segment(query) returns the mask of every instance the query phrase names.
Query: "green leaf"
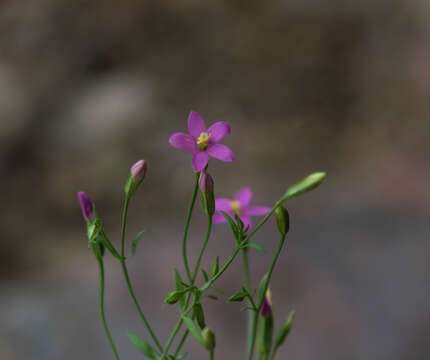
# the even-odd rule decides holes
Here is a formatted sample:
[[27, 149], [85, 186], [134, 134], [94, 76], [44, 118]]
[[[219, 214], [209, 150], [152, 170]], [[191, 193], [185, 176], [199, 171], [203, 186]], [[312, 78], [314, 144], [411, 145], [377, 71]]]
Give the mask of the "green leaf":
[[193, 312], [198, 324], [201, 329], [204, 329], [206, 326], [204, 314], [202, 305], [200, 303], [196, 303], [193, 309]]
[[145, 230], [141, 230], [136, 236], [132, 242], [131, 253], [131, 254], [126, 257], [128, 259], [134, 256], [136, 252], [138, 244], [142, 238], [144, 231]]
[[[177, 268], [174, 268], [174, 274], [176, 289], [178, 291], [183, 291], [184, 289], [183, 283], [181, 277]], [[179, 304], [182, 310], [183, 307], [184, 309], [185, 304], [185, 300], [183, 296], [179, 300]]]
[[242, 291], [238, 291], [227, 299], [227, 301], [232, 302], [239, 302], [243, 301], [246, 296], [247, 298], [247, 292]]
[[254, 242], [249, 242], [248, 244], [248, 248], [249, 247], [256, 249], [261, 252], [264, 253], [268, 252], [259, 244]]
[[142, 353], [148, 357], [152, 359], [157, 360], [159, 359], [159, 355], [146, 341], [130, 332], [129, 331], [128, 335], [130, 339], [135, 345], [139, 350]]
[[215, 295], [207, 294], [209, 295], [204, 295], [203, 298], [208, 298], [212, 300], [218, 300], [218, 297], [214, 296]]
[[266, 273], [260, 282], [259, 289], [258, 288], [257, 306], [263, 303], [264, 295], [265, 297], [265, 292], [267, 288], [268, 277], [268, 273]]
[[213, 277], [218, 273], [219, 269], [219, 256], [216, 256], [216, 260], [215, 258], [214, 262], [211, 267], [211, 277]]
[[204, 269], [201, 269], [205, 282], [208, 282], [209, 281], [209, 277], [207, 273]]
[[238, 238], [239, 231], [237, 226], [232, 219], [226, 212], [222, 211], [220, 211], [223, 216], [226, 220], [229, 225], [235, 236], [235, 238]]
[[219, 293], [219, 294], [223, 294], [226, 293], [222, 290], [214, 286], [210, 287], [215, 291]]
[[304, 179], [292, 186], [288, 188], [285, 194], [282, 199], [284, 200], [301, 195], [316, 188], [323, 181], [327, 174], [323, 172], [318, 172], [312, 174], [308, 176]]
[[193, 337], [203, 346], [205, 346], [205, 343], [202, 335], [201, 334], [201, 333], [191, 318], [184, 316], [183, 315], [183, 320], [185, 325]]

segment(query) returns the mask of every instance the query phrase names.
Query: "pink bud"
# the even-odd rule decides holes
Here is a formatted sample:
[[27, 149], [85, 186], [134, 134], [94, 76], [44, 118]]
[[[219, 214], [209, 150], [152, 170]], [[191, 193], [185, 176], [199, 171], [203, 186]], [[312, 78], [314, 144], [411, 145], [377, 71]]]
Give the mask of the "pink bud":
[[91, 200], [89, 198], [85, 192], [78, 192], [78, 198], [82, 212], [84, 219], [88, 221], [92, 220], [93, 216], [93, 208]]
[[143, 179], [145, 176], [147, 169], [147, 162], [144, 160], [138, 160], [131, 168], [131, 173], [134, 178]]

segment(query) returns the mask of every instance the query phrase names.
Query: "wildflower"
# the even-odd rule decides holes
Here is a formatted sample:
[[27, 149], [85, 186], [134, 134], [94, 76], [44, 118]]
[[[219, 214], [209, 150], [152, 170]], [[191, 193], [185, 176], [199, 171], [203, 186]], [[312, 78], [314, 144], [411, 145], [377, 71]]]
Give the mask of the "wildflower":
[[188, 117], [188, 126], [189, 134], [181, 133], [175, 133], [170, 137], [169, 142], [172, 146], [192, 153], [192, 165], [195, 172], [198, 172], [205, 168], [208, 162], [210, 156], [217, 159], [228, 162], [234, 161], [235, 158], [234, 154], [230, 148], [222, 144], [218, 143], [220, 140], [231, 133], [231, 126], [226, 122], [217, 122], [215, 123], [207, 129], [201, 115], [195, 111], [191, 111]]
[[83, 216], [86, 221], [91, 221], [93, 218], [93, 208], [91, 200], [89, 198], [85, 192], [78, 192], [78, 198], [82, 212]]
[[214, 215], [215, 211], [214, 187], [214, 181], [210, 174], [203, 169], [200, 174], [199, 181], [199, 186], [202, 196], [202, 202], [204, 211], [211, 217]]
[[249, 230], [251, 227], [251, 221], [250, 216], [263, 215], [267, 214], [270, 210], [270, 208], [262, 206], [249, 206], [252, 196], [252, 190], [248, 187], [244, 187], [237, 193], [233, 200], [228, 199], [224, 198], [218, 198], [215, 203], [216, 211], [213, 217], [213, 223], [225, 223], [226, 221], [220, 211], [223, 211], [233, 217], [235, 213], [241, 219], [244, 224], [245, 230], [249, 225]]
[[127, 196], [129, 197], [133, 196], [139, 186], [142, 182], [146, 174], [147, 168], [147, 162], [144, 160], [139, 160], [131, 166], [130, 171], [130, 173], [125, 185], [124, 190]]

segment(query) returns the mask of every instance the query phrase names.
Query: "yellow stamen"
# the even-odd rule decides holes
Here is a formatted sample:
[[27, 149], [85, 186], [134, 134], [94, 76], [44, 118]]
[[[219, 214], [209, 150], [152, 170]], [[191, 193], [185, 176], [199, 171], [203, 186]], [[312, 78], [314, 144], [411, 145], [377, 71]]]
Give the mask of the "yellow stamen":
[[230, 204], [233, 210], [237, 215], [241, 215], [242, 211], [242, 209], [240, 203], [237, 201], [231, 201]]
[[202, 132], [198, 138], [197, 140], [197, 144], [202, 146], [207, 145], [208, 142], [211, 136], [211, 133]]

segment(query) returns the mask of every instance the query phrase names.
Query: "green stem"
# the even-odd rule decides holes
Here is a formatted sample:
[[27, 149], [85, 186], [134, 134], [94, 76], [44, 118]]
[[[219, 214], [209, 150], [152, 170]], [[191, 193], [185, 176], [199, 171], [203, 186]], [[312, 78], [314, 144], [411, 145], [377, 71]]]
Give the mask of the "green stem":
[[210, 356], [210, 360], [214, 360], [214, 350], [212, 349], [209, 353]]
[[[191, 280], [191, 286], [193, 286], [195, 282], [204, 252], [205, 252], [211, 233], [212, 229], [212, 217], [208, 215], [208, 225], [206, 234], [198, 259], [194, 268], [193, 274]], [[188, 336], [188, 329], [187, 329], [178, 345], [176, 350], [175, 351], [175, 356], [177, 355], [185, 342]], [[188, 306], [191, 297], [190, 294], [187, 298], [185, 307], [186, 306]], [[178, 330], [179, 332], [180, 326], [183, 324], [181, 323]], [[181, 322], [181, 320], [177, 323]]]
[[[269, 269], [266, 285], [265, 290], [264, 288], [263, 294], [265, 294], [270, 283], [271, 277], [277, 261], [279, 257], [280, 253], [285, 242], [286, 235], [281, 234], [277, 249], [273, 260]], [[258, 314], [257, 310], [253, 315], [253, 326], [251, 330], [251, 341], [249, 350], [248, 355], [248, 360], [252, 360], [255, 345], [256, 335], [257, 320]], [[257, 305], [257, 309], [260, 309], [264, 300], [264, 295]]]
[[188, 329], [187, 328], [179, 343], [176, 350], [175, 349], [174, 357], [176, 357], [179, 353], [187, 338], [189, 333]]
[[[248, 292], [251, 293], [251, 286], [249, 266], [249, 261], [247, 248], [243, 248], [242, 251], [243, 272], [244, 274], [245, 286]], [[248, 312], [247, 335], [247, 355], [251, 351], [252, 335], [253, 324], [254, 320], [254, 315], [255, 311], [249, 308]], [[248, 304], [254, 307], [255, 305], [248, 297]]]
[[187, 214], [185, 226], [183, 234], [182, 243], [182, 254], [185, 270], [189, 281], [191, 282], [192, 279], [188, 263], [187, 254], [187, 237], [191, 218], [197, 195], [198, 189], [198, 187], [199, 173], [195, 173], [195, 183], [192, 197], [188, 212]]
[[106, 322], [105, 316], [104, 305], [104, 267], [102, 258], [98, 258], [99, 269], [100, 275], [100, 290], [99, 301], [100, 313], [105, 333], [116, 359], [120, 360], [117, 350], [114, 344], [113, 340]]
[[136, 308], [148, 331], [152, 339], [161, 353], [163, 349], [157, 337], [152, 329], [141, 308], [136, 297], [132, 286], [130, 280], [125, 257], [125, 234], [127, 218], [127, 214], [129, 205], [130, 197], [126, 195], [122, 219], [121, 244], [121, 259], [120, 261], [124, 276], [127, 286], [129, 294], [133, 301]]
[[195, 266], [191, 280], [191, 286], [194, 285], [200, 266], [203, 255], [206, 249], [211, 232], [212, 228], [212, 217], [208, 215], [208, 226], [205, 238], [199, 255]]

